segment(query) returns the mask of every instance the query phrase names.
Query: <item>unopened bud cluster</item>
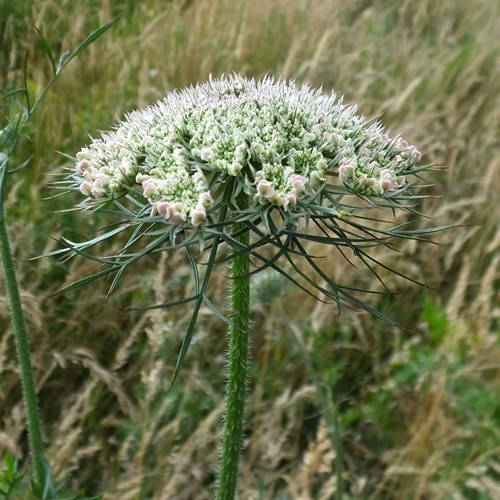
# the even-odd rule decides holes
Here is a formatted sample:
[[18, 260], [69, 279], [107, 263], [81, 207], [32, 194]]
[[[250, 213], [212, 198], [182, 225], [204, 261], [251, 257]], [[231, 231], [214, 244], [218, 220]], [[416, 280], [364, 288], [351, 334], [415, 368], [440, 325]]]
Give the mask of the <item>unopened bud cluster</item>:
[[300, 208], [302, 213], [320, 191], [338, 183], [337, 178], [352, 192], [369, 196], [389, 196], [405, 186], [405, 174], [420, 158], [420, 152], [400, 138], [391, 138], [378, 123], [370, 123], [356, 113], [355, 107], [345, 105], [332, 94], [326, 95], [285, 81], [268, 78], [257, 82], [237, 75], [219, 80], [212, 79], [207, 83], [178, 92], [171, 92], [162, 100], [144, 110], [131, 113], [114, 131], [105, 133], [79, 152], [73, 177], [75, 184], [89, 201], [112, 199], [126, 193], [139, 195], [150, 204], [152, 214], [161, 216], [171, 224], [189, 224], [195, 227], [210, 221], [211, 211], [221, 206], [225, 184], [248, 194], [257, 215], [265, 207], [273, 206], [285, 212]]

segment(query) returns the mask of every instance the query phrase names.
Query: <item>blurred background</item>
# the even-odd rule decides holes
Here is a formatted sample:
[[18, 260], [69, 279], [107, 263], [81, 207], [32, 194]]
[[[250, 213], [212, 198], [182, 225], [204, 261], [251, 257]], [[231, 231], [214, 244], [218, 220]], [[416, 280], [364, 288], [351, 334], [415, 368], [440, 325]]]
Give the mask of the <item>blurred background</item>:
[[[224, 383], [225, 328], [221, 321], [202, 311], [186, 364], [172, 391], [166, 392], [191, 311], [189, 305], [166, 311], [125, 311], [129, 306], [145, 306], [183, 298], [193, 286], [185, 256], [173, 253], [143, 259], [106, 304], [107, 281], [52, 298], [50, 293], [96, 270], [96, 264], [79, 258], [66, 262], [30, 259], [58, 247], [61, 234], [77, 242], [91, 237], [110, 221], [103, 214], [88, 216], [66, 210], [79, 200], [77, 196], [54, 197], [53, 181], [68, 164], [60, 152], [72, 155], [127, 112], [148, 105], [171, 90], [235, 71], [251, 77], [280, 76], [335, 91], [367, 117], [379, 116], [384, 125], [420, 148], [424, 162], [445, 165], [447, 170], [428, 176], [433, 197], [422, 201], [420, 209], [430, 217], [428, 225], [457, 224], [457, 228], [433, 236], [434, 243], [406, 242], [396, 254], [380, 248], [374, 256], [428, 286], [419, 286], [379, 270], [394, 294], [369, 296], [368, 302], [404, 327], [396, 329], [365, 314], [320, 303], [285, 285], [274, 275], [262, 275], [254, 283], [254, 319], [251, 374], [241, 484], [241, 499], [331, 499], [340, 487], [348, 499], [496, 499], [500, 490], [500, 212], [498, 200], [500, 189], [500, 3], [496, 0], [351, 0], [253, 0], [131, 1], [0, 0], [0, 87], [21, 76], [24, 57], [28, 53], [28, 87], [35, 96], [52, 72], [34, 27], [48, 37], [56, 56], [74, 47], [100, 25], [119, 15], [117, 25], [71, 63], [48, 95], [19, 154], [19, 162], [32, 155], [31, 165], [12, 181], [7, 208], [23, 299], [28, 317], [49, 455], [58, 479], [69, 476], [69, 486], [110, 499], [211, 499], [216, 469]], [[0, 288], [0, 455], [9, 450], [25, 461], [27, 442], [8, 307], [2, 284]], [[328, 272], [357, 287], [380, 288], [371, 274], [331, 254], [320, 261]], [[221, 266], [211, 285], [211, 296], [222, 308], [227, 295], [225, 269]]]

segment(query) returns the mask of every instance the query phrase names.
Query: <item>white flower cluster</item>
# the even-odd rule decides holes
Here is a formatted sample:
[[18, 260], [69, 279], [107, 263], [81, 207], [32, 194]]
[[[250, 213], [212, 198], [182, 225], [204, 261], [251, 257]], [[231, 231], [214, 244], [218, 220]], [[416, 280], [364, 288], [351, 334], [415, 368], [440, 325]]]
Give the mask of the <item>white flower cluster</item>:
[[74, 179], [81, 192], [90, 198], [111, 198], [131, 190], [136, 185], [142, 185], [142, 195], [151, 205], [153, 214], [159, 214], [172, 224], [189, 222], [195, 227], [206, 221], [211, 208], [218, 205], [221, 185], [235, 178], [251, 197], [257, 210], [262, 206], [274, 205], [285, 211], [293, 210], [298, 204], [303, 206], [327, 185], [327, 176], [337, 175], [348, 188], [357, 193], [375, 196], [400, 189], [405, 184], [404, 173], [421, 158], [417, 150], [399, 138], [391, 139], [377, 123], [368, 123], [355, 113], [355, 108], [346, 106], [333, 95], [327, 95], [280, 80], [268, 78], [257, 82], [237, 75], [168, 94], [165, 99], [150, 107], [130, 114], [114, 131], [106, 133], [78, 153]]

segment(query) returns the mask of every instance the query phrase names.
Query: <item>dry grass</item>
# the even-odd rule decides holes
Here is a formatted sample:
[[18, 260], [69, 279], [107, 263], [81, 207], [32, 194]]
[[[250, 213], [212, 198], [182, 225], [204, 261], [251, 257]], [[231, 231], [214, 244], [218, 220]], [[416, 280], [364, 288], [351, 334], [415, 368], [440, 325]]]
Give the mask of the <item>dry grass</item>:
[[[124, 313], [122, 306], [163, 302], [190, 292], [189, 270], [179, 254], [147, 260], [135, 276], [129, 272], [112, 302], [105, 305], [106, 283], [62, 297], [46, 299], [49, 292], [90, 272], [92, 265], [78, 260], [65, 265], [27, 259], [57, 245], [49, 236], [86, 237], [107, 221], [49, 212], [72, 200], [44, 201], [52, 174], [60, 168], [61, 158], [55, 151], [75, 152], [96, 129], [105, 129], [126, 110], [146, 105], [169, 90], [232, 71], [254, 76], [279, 74], [344, 94], [367, 115], [379, 114], [392, 131], [400, 131], [426, 154], [425, 161], [446, 164], [447, 172], [433, 176], [437, 198], [424, 201], [423, 208], [435, 224], [457, 223], [461, 227], [436, 237], [437, 245], [407, 243], [398, 254], [378, 255], [432, 288], [424, 290], [383, 275], [392, 288], [408, 292], [395, 300], [385, 297], [371, 300], [413, 333], [390, 331], [367, 316], [345, 311], [339, 319], [333, 308], [315, 304], [296, 292], [286, 292], [283, 305], [315, 357], [320, 378], [334, 389], [341, 411], [346, 498], [401, 499], [494, 498], [500, 486], [500, 410], [494, 394], [500, 390], [499, 300], [500, 242], [498, 194], [500, 190], [500, 50], [496, 37], [500, 29], [500, 5], [494, 0], [395, 1], [367, 2], [200, 0], [177, 2], [148, 1], [139, 3], [35, 0], [24, 22], [9, 17], [2, 26], [2, 63], [11, 77], [26, 49], [30, 49], [30, 87], [36, 91], [49, 72], [31, 25], [35, 24], [64, 50], [75, 45], [93, 28], [122, 12], [118, 26], [74, 62], [49, 96], [34, 128], [33, 141], [24, 148], [34, 155], [31, 170], [21, 178], [9, 198], [13, 240], [31, 332], [50, 457], [59, 478], [71, 472], [73, 485], [101, 493], [106, 499], [210, 499], [216, 464], [223, 381], [224, 326], [204, 312], [184, 373], [171, 393], [164, 395], [190, 310]], [[250, 396], [240, 498], [327, 499], [336, 491], [334, 464], [339, 459], [324, 418], [325, 409], [275, 309], [256, 316], [253, 353], [255, 366]], [[5, 300], [0, 295], [0, 447], [25, 457], [26, 440]], [[323, 264], [356, 286], [375, 286], [372, 277], [332, 255]], [[217, 302], [225, 300], [223, 268], [211, 285]]]

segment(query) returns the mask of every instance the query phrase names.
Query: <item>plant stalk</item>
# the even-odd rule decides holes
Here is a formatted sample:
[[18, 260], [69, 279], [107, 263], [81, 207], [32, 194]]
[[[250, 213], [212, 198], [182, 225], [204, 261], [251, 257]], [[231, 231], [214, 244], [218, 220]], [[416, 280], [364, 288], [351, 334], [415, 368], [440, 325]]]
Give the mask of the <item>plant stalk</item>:
[[[242, 444], [249, 350], [250, 306], [250, 261], [248, 253], [241, 253], [233, 256], [231, 263], [231, 296], [230, 301], [232, 320], [229, 328], [228, 371], [226, 386], [226, 396], [221, 458], [216, 499], [221, 500], [233, 500], [236, 493], [240, 457]], [[249, 246], [249, 232], [245, 230], [245, 223], [235, 223], [233, 236], [244, 248]], [[247, 195], [241, 193], [237, 198], [240, 209], [246, 209], [248, 201]]]
[[24, 403], [26, 411], [29, 445], [37, 482], [42, 485], [45, 475], [44, 468], [44, 456], [41, 426], [41, 418], [37, 400], [31, 356], [25, 319], [23, 312], [19, 289], [9, 242], [4, 206], [0, 202], [0, 253], [5, 285], [11, 311], [12, 324], [17, 355], [19, 363]]

